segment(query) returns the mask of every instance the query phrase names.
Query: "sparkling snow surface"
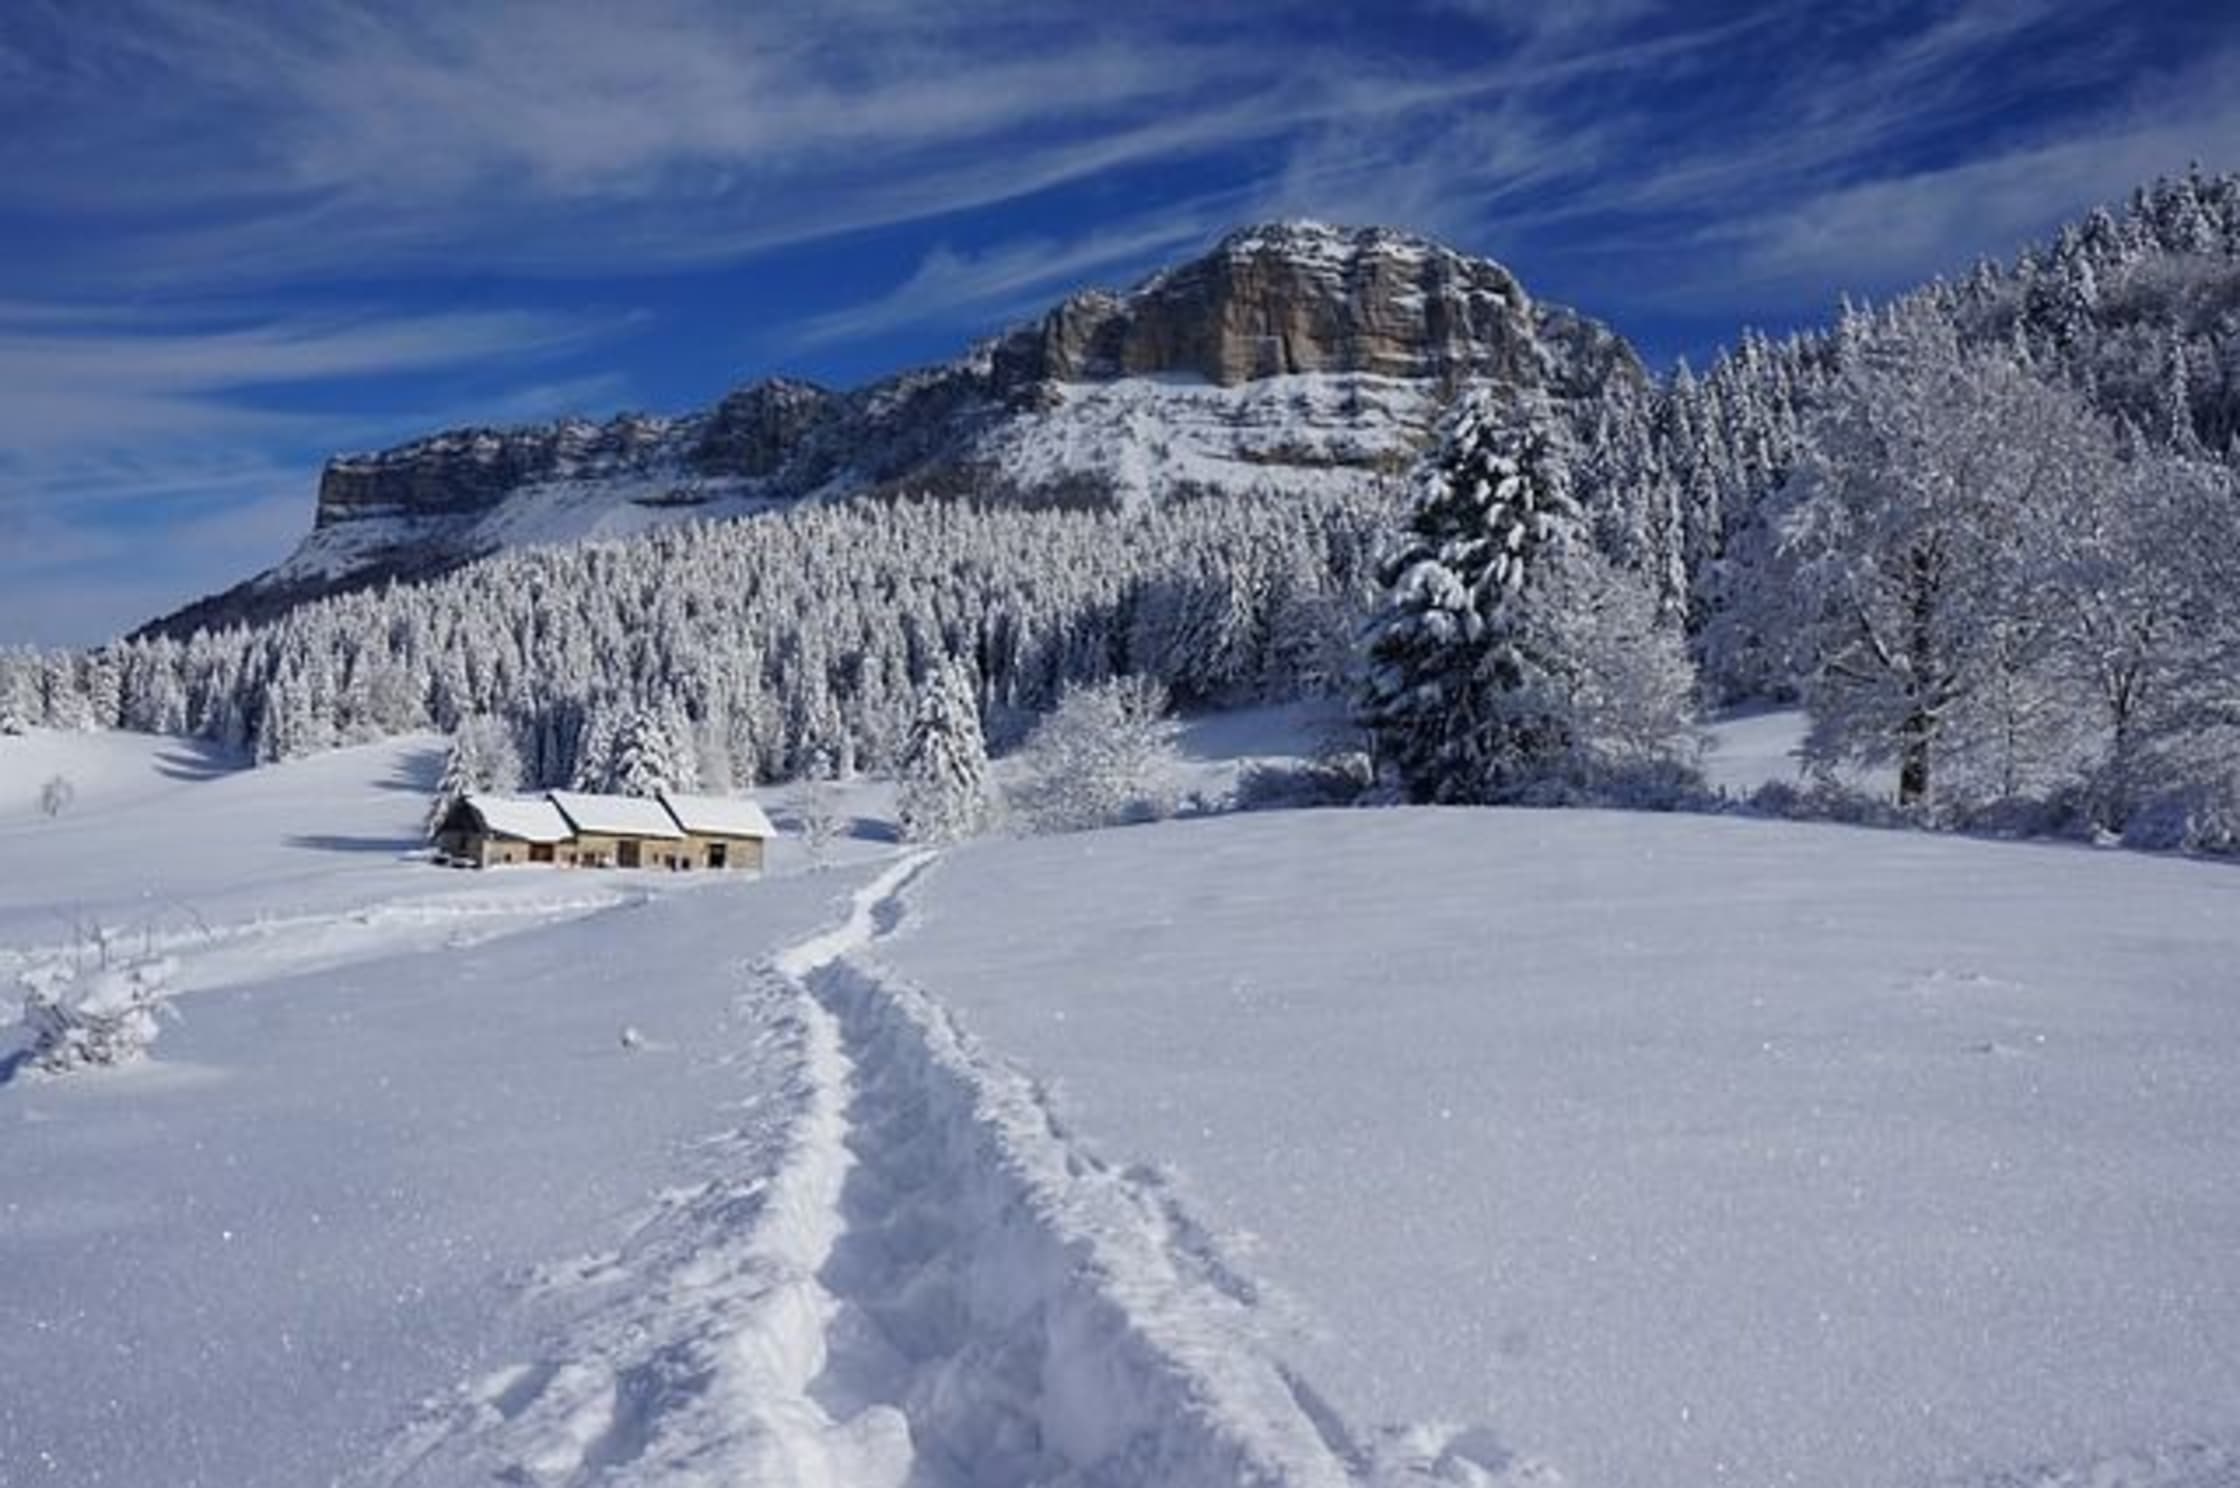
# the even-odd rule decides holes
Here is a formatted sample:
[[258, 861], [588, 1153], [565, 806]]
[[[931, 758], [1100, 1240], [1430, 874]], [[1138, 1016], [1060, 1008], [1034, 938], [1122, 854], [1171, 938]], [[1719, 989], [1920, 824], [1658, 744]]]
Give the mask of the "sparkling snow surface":
[[2240, 1425], [2240, 871], [2133, 855], [1736, 820], [1496, 811], [1331, 811], [1179, 823], [954, 851], [916, 890], [916, 924], [880, 950], [883, 961], [955, 1009], [964, 1029], [1051, 1083], [1058, 1118], [1108, 1161], [1172, 1165], [1180, 1196], [1235, 1264], [1295, 1304], [1301, 1323], [1284, 1356], [1351, 1428], [1432, 1419], [1468, 1424], [1575, 1485], [2232, 1482]]

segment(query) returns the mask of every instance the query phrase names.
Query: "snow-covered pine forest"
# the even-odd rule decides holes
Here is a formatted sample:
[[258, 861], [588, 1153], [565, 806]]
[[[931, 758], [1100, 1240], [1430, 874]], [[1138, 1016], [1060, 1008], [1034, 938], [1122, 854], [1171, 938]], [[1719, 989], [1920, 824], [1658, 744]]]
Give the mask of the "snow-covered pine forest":
[[[2143, 188], [2122, 211], [2096, 211], [2037, 250], [1879, 307], [1849, 306], [1829, 331], [1777, 341], [1751, 335], [1699, 376], [1684, 365], [1644, 393], [1614, 382], [1602, 399], [1549, 416], [1548, 434], [1593, 542], [1681, 636], [1707, 703], [1803, 698], [1818, 762], [1897, 763], [1903, 802], [1923, 818], [2121, 832], [2170, 846], [2228, 847], [2240, 839], [2234, 770], [2240, 643], [2240, 178], [2191, 175]], [[1070, 685], [1121, 673], [1150, 677], [1182, 702], [1286, 697], [1350, 686], [1382, 555], [1401, 541], [1406, 492], [1367, 486], [1345, 496], [1182, 501], [1144, 513], [998, 509], [958, 500], [849, 503], [605, 544], [499, 555], [436, 582], [325, 599], [258, 628], [128, 641], [85, 654], [0, 652], [0, 725], [107, 726], [205, 736], [273, 761], [401, 731], [495, 717], [514, 737], [527, 782], [578, 783], [611, 777], [615, 742], [652, 716], [684, 772], [712, 785], [892, 764], [907, 737], [921, 683], [950, 660], [966, 667], [993, 743], [1012, 741]]]
[[633, 717], [658, 716], [703, 784], [724, 785], [891, 764], [908, 734], [919, 684], [944, 659], [967, 665], [996, 738], [1013, 737], [1067, 686], [1121, 673], [1153, 676], [1180, 698], [1286, 697], [1331, 686], [1373, 584], [1371, 552], [1388, 520], [1386, 492], [1323, 499], [1188, 503], [1143, 513], [1004, 509], [943, 500], [806, 506], [768, 519], [667, 530], [639, 540], [507, 553], [428, 584], [323, 599], [264, 627], [130, 642], [88, 654], [12, 652], [0, 665], [0, 714], [57, 727], [104, 726], [204, 736], [270, 761], [491, 714], [513, 725], [525, 782], [606, 784]]

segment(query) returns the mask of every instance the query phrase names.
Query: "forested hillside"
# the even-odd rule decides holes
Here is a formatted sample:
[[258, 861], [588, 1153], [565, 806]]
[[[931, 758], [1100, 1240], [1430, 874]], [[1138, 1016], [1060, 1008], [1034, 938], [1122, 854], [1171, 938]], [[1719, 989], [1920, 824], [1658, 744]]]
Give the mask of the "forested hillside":
[[1751, 332], [1700, 374], [1683, 365], [1643, 397], [1621, 388], [1605, 400], [1581, 458], [1580, 484], [1597, 498], [1602, 542], [1620, 560], [1656, 572], [1674, 603], [1684, 602], [1711, 688], [1734, 699], [1784, 691], [1795, 679], [1769, 668], [1745, 636], [1719, 630], [1713, 622], [1762, 585], [1768, 503], [1800, 456], [1814, 411], [1824, 407], [1851, 354], [1875, 335], [1878, 321], [1945, 322], [1964, 346], [2071, 390], [2110, 423], [2110, 438], [2135, 439], [2182, 455], [2240, 466], [2240, 175], [2192, 175], [2143, 187], [2120, 212], [2101, 209], [2006, 266], [1983, 260], [1964, 280], [1934, 283], [1881, 310], [1849, 305], [1828, 330], [1774, 341]]
[[1362, 496], [1200, 501], [1143, 513], [989, 508], [954, 502], [860, 502], [798, 509], [762, 520], [670, 529], [635, 541], [537, 549], [494, 558], [432, 583], [362, 592], [305, 605], [270, 625], [132, 642], [87, 655], [14, 653], [0, 662], [0, 715], [61, 726], [110, 726], [205, 735], [272, 761], [389, 734], [497, 714], [518, 732], [532, 779], [561, 784], [599, 766], [582, 756], [634, 713], [652, 713], [675, 741], [691, 741], [702, 779], [745, 782], [799, 774], [821, 758], [834, 767], [884, 765], [902, 741], [919, 681], [945, 656], [968, 662], [997, 735], [1052, 702], [1064, 685], [1129, 671], [1159, 678], [1180, 698], [1284, 697], [1329, 684], [1371, 590], [1370, 553], [1389, 519], [1377, 486]]

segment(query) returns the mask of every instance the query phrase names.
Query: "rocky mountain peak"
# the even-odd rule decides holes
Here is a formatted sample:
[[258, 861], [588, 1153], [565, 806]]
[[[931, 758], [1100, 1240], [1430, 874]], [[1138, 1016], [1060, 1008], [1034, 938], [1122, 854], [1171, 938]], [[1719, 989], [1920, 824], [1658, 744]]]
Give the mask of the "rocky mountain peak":
[[956, 359], [841, 392], [782, 377], [743, 385], [703, 412], [446, 432], [374, 454], [337, 457], [322, 475], [314, 531], [285, 563], [153, 626], [174, 631], [274, 613], [303, 599], [388, 577], [420, 578], [506, 547], [627, 535], [667, 521], [739, 517], [802, 500], [880, 490], [969, 493], [980, 499], [1130, 505], [1191, 493], [1308, 491], [1387, 476], [1412, 460], [1457, 392], [1469, 384], [1540, 391], [1574, 404], [1644, 372], [1624, 342], [1599, 324], [1556, 306], [1536, 306], [1505, 267], [1390, 228], [1280, 220], [1236, 229], [1201, 254], [1122, 291], [1085, 290]]
[[1040, 382], [1102, 381], [1131, 376], [1192, 375], [1224, 388], [1275, 375], [1353, 373], [1448, 382], [1470, 377], [1531, 378], [1532, 305], [1515, 278], [1503, 267], [1386, 227], [1348, 228], [1285, 220], [1237, 229], [1195, 260], [1161, 271], [1124, 295], [1096, 292], [1072, 295], [1036, 324], [1011, 335], [996, 349], [997, 380], [1012, 389]]

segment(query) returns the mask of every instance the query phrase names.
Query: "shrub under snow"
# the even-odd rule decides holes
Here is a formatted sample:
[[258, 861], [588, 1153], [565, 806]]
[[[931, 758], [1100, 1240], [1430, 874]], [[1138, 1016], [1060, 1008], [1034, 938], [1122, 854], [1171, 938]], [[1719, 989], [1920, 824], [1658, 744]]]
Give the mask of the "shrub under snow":
[[157, 957], [81, 973], [56, 965], [24, 977], [23, 1026], [30, 1040], [22, 1058], [30, 1067], [53, 1075], [88, 1067], [110, 1067], [133, 1062], [144, 1056], [159, 1032], [159, 1019], [171, 1012], [167, 989], [177, 969], [173, 959]]

